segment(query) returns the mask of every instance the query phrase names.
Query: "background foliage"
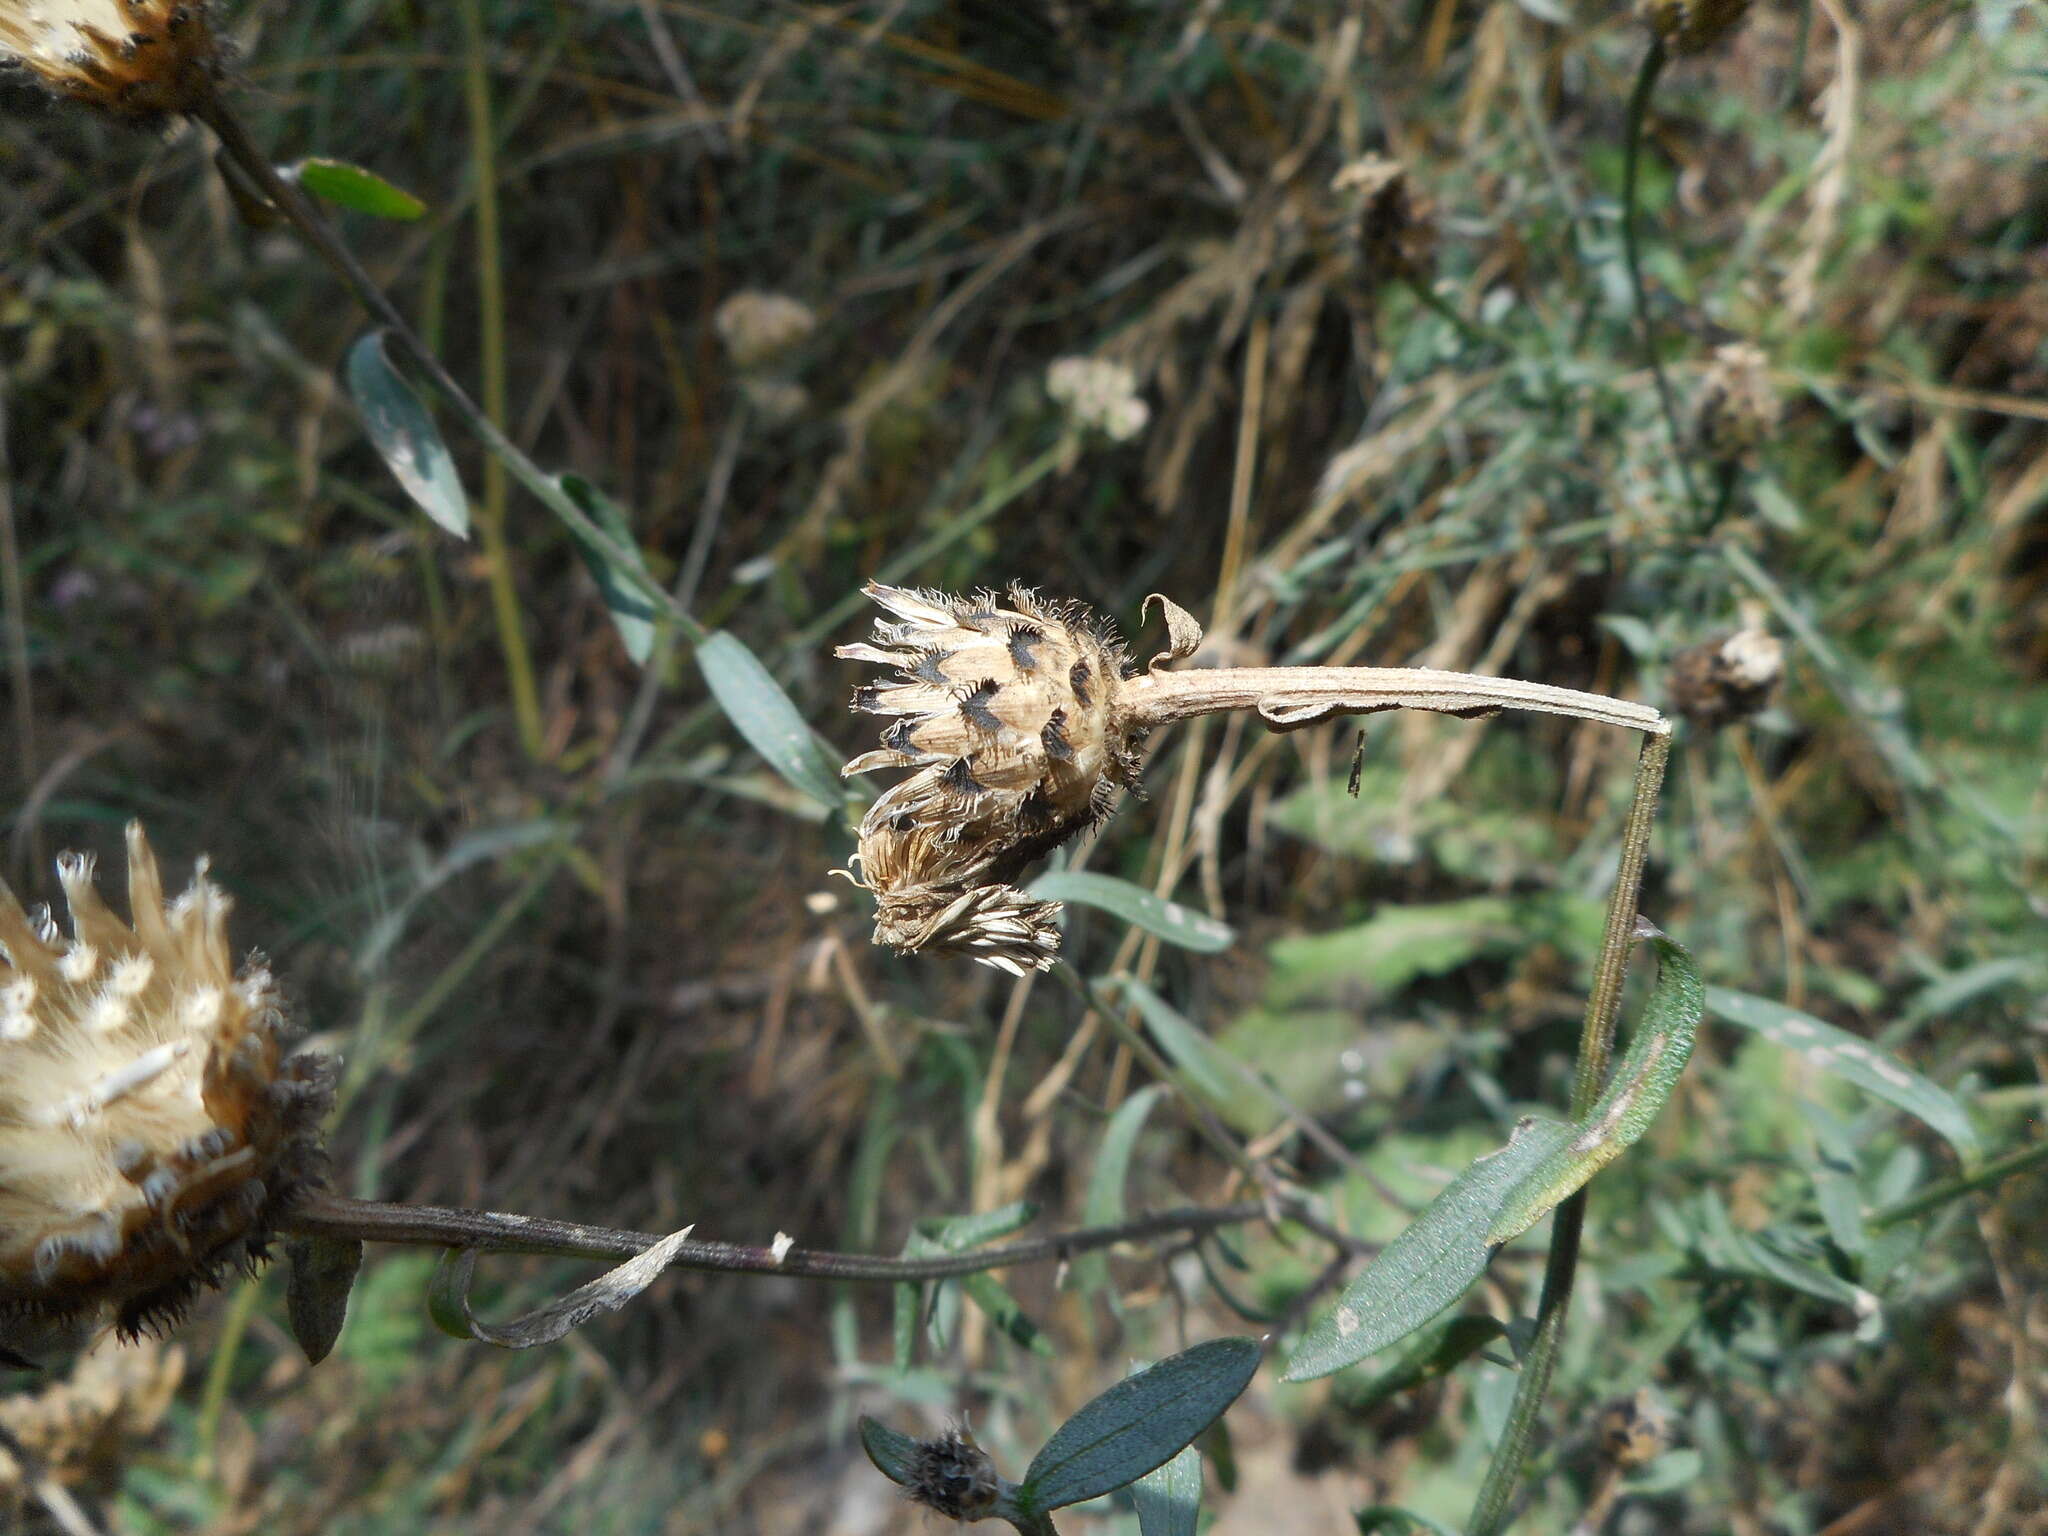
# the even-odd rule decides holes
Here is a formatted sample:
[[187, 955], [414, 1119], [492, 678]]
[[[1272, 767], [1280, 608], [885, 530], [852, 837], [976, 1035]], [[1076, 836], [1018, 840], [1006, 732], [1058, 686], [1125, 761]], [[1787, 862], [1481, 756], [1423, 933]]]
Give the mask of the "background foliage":
[[[2038, 1129], [2048, 897], [2048, 282], [2039, 142], [2048, 54], [2037, 12], [1997, 2], [1765, 5], [1716, 53], [1666, 72], [1649, 119], [1642, 204], [1649, 292], [1687, 431], [1719, 343], [1762, 347], [1784, 414], [1760, 446], [1671, 445], [1634, 336], [1619, 234], [1622, 122], [1643, 33], [1546, 4], [570, 4], [350, 4], [238, 10], [245, 112], [275, 156], [359, 162], [426, 202], [416, 224], [340, 216], [365, 259], [536, 457], [604, 487], [667, 582], [703, 539], [696, 613], [744, 637], [836, 744], [857, 747], [830, 642], [854, 636], [869, 575], [957, 589], [1021, 578], [1135, 624], [1145, 592], [1173, 594], [1238, 658], [1459, 666], [1663, 700], [1668, 659], [1758, 606], [1791, 647], [1787, 687], [1759, 722], [1679, 742], [1645, 906], [1719, 985], [1788, 1004], [1881, 1044], [1962, 1098], [1992, 1152]], [[515, 493], [505, 512], [539, 732], [523, 742], [481, 555], [418, 517], [368, 445], [336, 382], [361, 322], [301, 247], [240, 223], [199, 135], [123, 133], [14, 93], [0, 122], [0, 317], [11, 539], [6, 878], [42, 898], [59, 847], [112, 850], [132, 814], [173, 861], [207, 851], [315, 1035], [348, 1058], [335, 1145], [344, 1190], [759, 1241], [896, 1250], [919, 1218], [1033, 1199], [1051, 1221], [1080, 1220], [1104, 1157], [1125, 1157], [1131, 1209], [1238, 1193], [1170, 1103], [1131, 1117], [1132, 1069], [1058, 988], [870, 950], [859, 899], [825, 875], [849, 850], [739, 744], [685, 659], [645, 687], [572, 543]], [[858, 1454], [853, 1415], [972, 1412], [1000, 1461], [1145, 1355], [1258, 1318], [1298, 1327], [1320, 1261], [1250, 1232], [1194, 1255], [1126, 1254], [1057, 1292], [1048, 1273], [1010, 1276], [1043, 1348], [1019, 1347], [954, 1299], [908, 1374], [896, 1371], [889, 1295], [693, 1275], [552, 1350], [508, 1357], [433, 1336], [420, 1303], [430, 1257], [374, 1250], [336, 1357], [309, 1375], [288, 1341], [275, 1279], [202, 1316], [168, 1431], [127, 1463], [102, 1507], [119, 1531], [883, 1531], [911, 1519]], [[1566, 1529], [1592, 1495], [1599, 1405], [1649, 1386], [1675, 1432], [1611, 1529], [2040, 1531], [2040, 1177], [1882, 1232], [1857, 1217], [1956, 1169], [1938, 1135], [1811, 1060], [1716, 1024], [1662, 1123], [1594, 1186], [1588, 1260], [1528, 1529]], [[1067, 947], [1094, 975], [1124, 969], [1342, 1139], [1358, 1171], [1284, 1134], [1276, 1145], [1366, 1239], [1382, 1240], [1531, 1103], [1560, 1105], [1626, 781], [1624, 742], [1562, 721], [1380, 720], [1366, 727], [1360, 798], [1343, 796], [1355, 724], [1279, 738], [1212, 723], [1161, 738], [1148, 786], [1082, 858], [1229, 919], [1240, 942], [1215, 959], [1159, 950], [1076, 908]], [[1239, 1494], [1219, 1500], [1224, 1529], [1340, 1530], [1372, 1503], [1460, 1519], [1511, 1378], [1474, 1361], [1396, 1392], [1368, 1366], [1305, 1389], [1258, 1385], [1231, 1418]], [[1141, 440], [1064, 453], [1043, 370], [1084, 351], [1130, 362], [1153, 411]], [[744, 287], [793, 293], [821, 320], [771, 401], [728, 366], [711, 316]], [[1403, 162], [1419, 206], [1403, 285], [1332, 178], [1368, 151]], [[477, 1292], [506, 1311], [577, 1272], [500, 1260]], [[1276, 1128], [1272, 1094], [1225, 1072], [1221, 1109], [1252, 1139]], [[1478, 1310], [1528, 1311], [1533, 1246], [1497, 1263]], [[472, 493], [504, 496], [457, 441]]]

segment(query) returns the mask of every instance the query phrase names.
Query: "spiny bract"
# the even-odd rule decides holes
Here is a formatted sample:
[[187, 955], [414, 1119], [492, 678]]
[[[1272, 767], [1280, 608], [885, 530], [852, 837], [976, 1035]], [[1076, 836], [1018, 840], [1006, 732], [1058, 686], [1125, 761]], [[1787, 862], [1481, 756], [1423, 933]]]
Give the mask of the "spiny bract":
[[224, 51], [211, 26], [204, 5], [173, 0], [0, 0], [0, 58], [30, 71], [56, 93], [131, 121], [144, 122], [197, 108], [207, 99], [224, 64]]
[[854, 709], [895, 719], [882, 734], [882, 746], [845, 764], [845, 774], [900, 767], [915, 771], [882, 793], [861, 822], [858, 859], [861, 882], [878, 896], [875, 940], [903, 951], [952, 948], [1015, 974], [1049, 966], [1057, 953], [1056, 904], [1033, 899], [1009, 884], [1030, 864], [1106, 813], [1119, 788], [1136, 786], [1138, 737], [1118, 706], [1126, 659], [1120, 642], [1079, 604], [1047, 602], [1022, 586], [968, 598], [869, 584], [864, 590], [895, 619], [877, 619], [874, 642], [842, 646], [837, 656], [894, 668], [895, 679], [858, 689]]
[[158, 868], [139, 823], [127, 828], [130, 924], [116, 917], [93, 887], [94, 859], [69, 852], [57, 861], [73, 930], [66, 939], [45, 909], [31, 917], [0, 884], [0, 1344], [7, 1341], [9, 1321], [113, 1313], [125, 1333], [169, 1324], [197, 1289], [258, 1260], [275, 1213], [319, 1172], [318, 1123], [330, 1097], [324, 1058], [281, 1059], [282, 1013], [270, 973], [257, 959], [235, 972], [225, 935], [229, 900], [199, 866], [188, 890], [166, 903]]

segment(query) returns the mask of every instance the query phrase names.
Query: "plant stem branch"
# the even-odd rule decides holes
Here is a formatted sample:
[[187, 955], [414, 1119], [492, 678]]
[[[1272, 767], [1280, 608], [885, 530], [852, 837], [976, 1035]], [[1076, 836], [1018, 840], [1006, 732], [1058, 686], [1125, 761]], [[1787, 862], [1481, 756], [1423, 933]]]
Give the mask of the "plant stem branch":
[[2015, 1174], [2048, 1161], [2048, 1139], [2044, 1139], [1993, 1160], [1974, 1170], [1931, 1185], [1908, 1199], [1880, 1209], [1868, 1218], [1867, 1225], [1873, 1230], [1881, 1230], [1928, 1213], [1964, 1195], [1990, 1187]]
[[1268, 727], [1278, 730], [1298, 729], [1340, 714], [1411, 708], [1463, 715], [1488, 714], [1506, 708], [1564, 715], [1666, 736], [1670, 724], [1655, 708], [1636, 702], [1514, 679], [1425, 668], [1316, 666], [1255, 668], [1192, 668], [1181, 671], [1153, 671], [1124, 681], [1120, 698], [1129, 723], [1142, 730], [1203, 714], [1242, 709], [1254, 709]]
[[590, 518], [555, 480], [533, 463], [462, 389], [295, 184], [285, 178], [256, 146], [237, 117], [217, 97], [191, 114], [215, 133], [227, 158], [246, 175], [315, 252], [327, 262], [370, 315], [389, 332], [408, 361], [424, 375], [490, 454], [587, 544], [604, 555], [619, 579], [652, 602], [658, 612], [695, 644], [708, 634], [646, 571], [638, 549], [615, 538]]
[[1638, 228], [1638, 173], [1650, 99], [1668, 56], [1662, 38], [1652, 35], [1626, 110], [1621, 219], [1621, 234], [1634, 311], [1644, 356], [1654, 381], [1669, 440], [1690, 507], [1696, 520], [1702, 516], [1702, 505], [1683, 442], [1673, 391], [1659, 354], [1649, 313], [1646, 287], [1642, 269]]
[[[1261, 1199], [1211, 1208], [1181, 1207], [1108, 1226], [1080, 1229], [959, 1254], [914, 1259], [791, 1248], [778, 1259], [771, 1248], [692, 1240], [682, 1244], [670, 1266], [675, 1269], [781, 1275], [832, 1281], [881, 1283], [934, 1280], [1020, 1265], [1055, 1261], [1121, 1243], [1204, 1232], [1266, 1218], [1269, 1206]], [[496, 1212], [356, 1200], [323, 1191], [309, 1194], [278, 1223], [283, 1234], [594, 1260], [631, 1259], [662, 1239], [662, 1235]]]
[[[1610, 898], [1606, 927], [1583, 1025], [1571, 1106], [1574, 1121], [1586, 1115], [1597, 1100], [1608, 1071], [1656, 805], [1670, 749], [1669, 735], [1649, 735], [1642, 744], [1616, 881]], [[1559, 1351], [1583, 1234], [1586, 1193], [1583, 1189], [1557, 1207], [1533, 1338], [1523, 1362], [1507, 1421], [1481, 1487], [1468, 1528], [1469, 1536], [1496, 1536], [1508, 1524], [1510, 1502], [1524, 1465]]]

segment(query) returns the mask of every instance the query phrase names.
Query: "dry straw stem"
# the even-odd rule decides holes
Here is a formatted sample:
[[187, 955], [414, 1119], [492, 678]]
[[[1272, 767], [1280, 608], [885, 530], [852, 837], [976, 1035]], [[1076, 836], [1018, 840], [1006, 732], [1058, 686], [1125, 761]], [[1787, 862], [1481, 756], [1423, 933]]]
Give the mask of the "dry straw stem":
[[1592, 720], [1662, 737], [1670, 723], [1648, 705], [1524, 681], [1426, 668], [1320, 667], [1166, 669], [1201, 645], [1201, 625], [1171, 601], [1155, 594], [1167, 628], [1167, 646], [1142, 669], [1131, 668], [1116, 634], [1080, 604], [1047, 600], [1020, 586], [963, 597], [870, 584], [865, 590], [891, 616], [878, 621], [873, 642], [842, 646], [837, 656], [895, 669], [895, 679], [856, 690], [855, 710], [891, 718], [880, 748], [852, 759], [844, 773], [908, 767], [912, 773], [883, 793], [861, 822], [857, 879], [877, 896], [876, 941], [903, 952], [959, 950], [1014, 974], [1050, 967], [1058, 953], [1057, 903], [1033, 898], [1012, 885], [1029, 865], [1110, 811], [1122, 790], [1137, 787], [1141, 741], [1156, 726], [1211, 713], [1249, 710], [1275, 732], [1299, 729], [1339, 715], [1408, 708], [1472, 717], [1519, 709]]

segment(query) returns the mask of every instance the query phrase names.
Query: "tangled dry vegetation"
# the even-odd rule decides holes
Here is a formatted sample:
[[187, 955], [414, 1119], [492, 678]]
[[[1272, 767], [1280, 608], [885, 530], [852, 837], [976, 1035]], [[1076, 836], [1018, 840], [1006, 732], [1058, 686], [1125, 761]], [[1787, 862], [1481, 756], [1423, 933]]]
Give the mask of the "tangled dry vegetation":
[[[1643, 31], [1545, 4], [775, 4], [666, 0], [572, 6], [227, 6], [245, 109], [276, 158], [357, 161], [425, 199], [418, 223], [348, 226], [375, 272], [517, 442], [605, 487], [664, 582], [749, 643], [846, 756], [871, 744], [845, 712], [866, 579], [959, 591], [1020, 579], [1135, 625], [1149, 591], [1199, 611], [1219, 665], [1396, 664], [1510, 675], [1688, 709], [1644, 905], [1717, 983], [1785, 1003], [1879, 1043], [1962, 1097], [1994, 1150], [2039, 1127], [2048, 896], [2048, 189], [2040, 164], [2048, 37], [2026, 6], [1899, 0], [1762, 5], [1710, 52], [1673, 61], [1650, 98], [1640, 176], [1644, 288], [1673, 410], [1644, 363], [1621, 237], [1624, 138]], [[917, 1218], [1032, 1200], [1063, 1225], [1087, 1211], [1104, 1125], [1144, 1077], [1103, 1026], [1044, 980], [871, 950], [865, 898], [824, 876], [854, 850], [741, 746], [688, 669], [640, 673], [576, 549], [494, 472], [468, 463], [483, 539], [455, 546], [404, 505], [333, 381], [360, 324], [302, 248], [244, 220], [202, 134], [103, 125], [11, 85], [0, 123], [0, 327], [9, 885], [47, 900], [59, 848], [113, 849], [136, 814], [178, 866], [209, 849], [315, 1044], [343, 1057], [331, 1150], [341, 1191], [893, 1252]], [[374, 1253], [335, 1359], [308, 1375], [269, 1282], [202, 1310], [183, 1338], [75, 1418], [90, 1455], [34, 1438], [105, 1366], [0, 1403], [9, 1440], [114, 1531], [885, 1531], [906, 1520], [846, 1431], [859, 1407], [971, 1408], [985, 1443], [1022, 1444], [1141, 1355], [1223, 1326], [1291, 1327], [1330, 1277], [1267, 1237], [1114, 1257], [1112, 1293], [1009, 1277], [1054, 1353], [1019, 1348], [974, 1308], [906, 1375], [892, 1367], [886, 1297], [694, 1275], [558, 1349], [510, 1357], [435, 1339], [418, 1305], [430, 1259]], [[1897, 1202], [1951, 1169], [1936, 1137], [1811, 1064], [1730, 1029], [1709, 1033], [1647, 1156], [1605, 1175], [1528, 1529], [2043, 1532], [2041, 1177], [2026, 1173], [1873, 1247], [1848, 1285], [1843, 1204]], [[1150, 804], [1082, 838], [1076, 857], [1232, 922], [1232, 954], [1203, 960], [1071, 909], [1063, 952], [1154, 989], [1265, 1080], [1215, 1111], [1377, 1243], [1525, 1103], [1559, 1100], [1627, 772], [1621, 739], [1581, 720], [1398, 717], [1295, 732], [1199, 720], [1128, 771]], [[1381, 1501], [1459, 1516], [1508, 1373], [1422, 1368], [1416, 1381], [1252, 1390], [1218, 1530], [1336, 1530]], [[1130, 1163], [1131, 1208], [1242, 1198], [1241, 1176], [1162, 1110]], [[1650, 1389], [1670, 1486], [1629, 1480], [1598, 1410]], [[561, 1289], [563, 1265], [501, 1262], [494, 1305]], [[1484, 1301], [1527, 1312], [1534, 1265], [1509, 1256]], [[1083, 424], [1080, 379], [1071, 357], [1127, 369]], [[52, 1516], [0, 1456], [0, 1510]], [[1770, 644], [1784, 682], [1750, 714]]]

